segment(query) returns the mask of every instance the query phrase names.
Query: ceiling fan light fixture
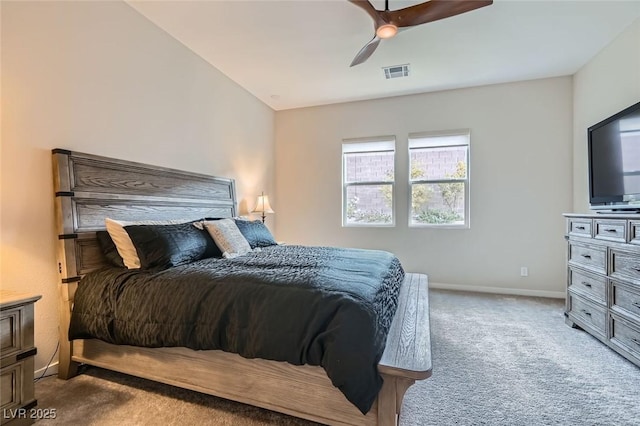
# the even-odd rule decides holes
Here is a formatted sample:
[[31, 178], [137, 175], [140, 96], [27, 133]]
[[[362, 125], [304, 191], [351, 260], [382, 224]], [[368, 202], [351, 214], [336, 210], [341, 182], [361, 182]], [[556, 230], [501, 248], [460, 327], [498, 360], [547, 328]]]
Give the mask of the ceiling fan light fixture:
[[366, 61], [373, 53], [383, 39], [394, 37], [398, 32], [398, 27], [408, 28], [447, 18], [493, 4], [493, 0], [435, 0], [423, 1], [415, 5], [393, 10], [389, 10], [389, 0], [385, 0], [385, 10], [379, 10], [374, 7], [370, 0], [348, 0], [349, 2], [362, 9], [374, 20], [375, 36], [356, 55], [350, 66], [358, 65]]
[[392, 37], [396, 35], [398, 31], [398, 27], [392, 24], [385, 24], [377, 28], [376, 33], [377, 36], [382, 39], [387, 39]]

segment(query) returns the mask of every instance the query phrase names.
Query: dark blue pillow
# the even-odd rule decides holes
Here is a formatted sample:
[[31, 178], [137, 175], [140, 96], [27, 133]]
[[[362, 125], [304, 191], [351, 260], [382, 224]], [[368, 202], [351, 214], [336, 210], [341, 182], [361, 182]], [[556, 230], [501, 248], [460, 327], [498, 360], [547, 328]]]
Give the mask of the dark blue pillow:
[[265, 247], [275, 245], [277, 244], [268, 228], [259, 220], [253, 221], [235, 219], [235, 222], [240, 231], [248, 242], [252, 249], [259, 247]]
[[223, 256], [221, 252], [207, 231], [196, 228], [191, 222], [182, 224], [158, 225], [132, 225], [123, 227], [129, 235], [140, 259], [141, 269], [167, 268], [173, 266], [178, 266], [206, 258]]
[[125, 266], [122, 258], [118, 252], [114, 242], [111, 237], [107, 231], [97, 231], [96, 235], [98, 243], [105, 258], [111, 265], [125, 268]]

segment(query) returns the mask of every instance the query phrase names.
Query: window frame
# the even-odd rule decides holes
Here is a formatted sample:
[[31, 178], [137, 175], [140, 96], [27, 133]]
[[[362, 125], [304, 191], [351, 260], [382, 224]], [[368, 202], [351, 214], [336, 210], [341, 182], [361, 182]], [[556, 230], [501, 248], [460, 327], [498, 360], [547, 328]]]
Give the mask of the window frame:
[[[342, 159], [342, 227], [374, 227], [379, 228], [392, 227], [396, 227], [396, 211], [395, 207], [396, 201], [396, 163], [397, 159], [396, 152], [396, 136], [389, 135], [370, 138], [361, 138], [343, 139], [341, 155]], [[347, 216], [347, 207], [348, 203], [347, 196], [348, 188], [354, 186], [377, 186], [387, 185], [391, 187], [391, 223], [349, 223]], [[384, 180], [360, 182], [347, 182], [347, 154], [385, 153], [390, 151], [393, 155], [393, 176], [391, 180]]]
[[[408, 134], [408, 142], [407, 146], [408, 152], [408, 228], [414, 228], [447, 229], [470, 229], [470, 190], [471, 134], [470, 129], [457, 129], [453, 130], [413, 133]], [[413, 185], [420, 184], [438, 184], [440, 183], [463, 183], [464, 189], [464, 223], [458, 224], [416, 223], [413, 219]], [[411, 179], [412, 162], [411, 155], [412, 149], [420, 149], [458, 147], [466, 147], [465, 159], [466, 163], [466, 178], [432, 179]], [[421, 144], [417, 142], [411, 142], [421, 139], [447, 137], [450, 136], [459, 136], [466, 137], [466, 143], [437, 144], [434, 140], [433, 144]]]

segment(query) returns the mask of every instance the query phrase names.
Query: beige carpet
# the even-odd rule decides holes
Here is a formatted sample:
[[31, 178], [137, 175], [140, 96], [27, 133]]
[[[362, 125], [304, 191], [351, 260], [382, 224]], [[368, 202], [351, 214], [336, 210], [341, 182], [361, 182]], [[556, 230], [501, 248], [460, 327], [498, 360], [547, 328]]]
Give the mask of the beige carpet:
[[[640, 425], [640, 369], [615, 353], [587, 334], [564, 325], [562, 300], [479, 294], [431, 290], [431, 314], [434, 373], [432, 377], [413, 386], [407, 393], [400, 422], [401, 426], [458, 425], [611, 425]], [[40, 408], [56, 408], [57, 419], [37, 422], [43, 425], [288, 425], [309, 425], [313, 423], [233, 402], [96, 368], [89, 368], [81, 375], [67, 382], [51, 377], [42, 380], [35, 385]]]

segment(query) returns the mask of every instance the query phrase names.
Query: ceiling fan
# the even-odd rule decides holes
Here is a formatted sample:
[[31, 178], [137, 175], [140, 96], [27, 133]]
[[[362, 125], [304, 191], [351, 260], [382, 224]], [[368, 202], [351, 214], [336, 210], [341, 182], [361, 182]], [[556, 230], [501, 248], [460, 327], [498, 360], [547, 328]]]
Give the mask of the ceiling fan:
[[375, 34], [372, 40], [367, 43], [357, 54], [350, 66], [358, 65], [366, 61], [373, 53], [382, 39], [390, 38], [396, 35], [399, 29], [403, 29], [465, 13], [492, 4], [494, 0], [432, 0], [398, 10], [390, 11], [388, 6], [389, 0], [385, 0], [385, 11], [376, 10], [369, 0], [348, 0], [353, 4], [365, 10], [372, 18], [374, 22]]

